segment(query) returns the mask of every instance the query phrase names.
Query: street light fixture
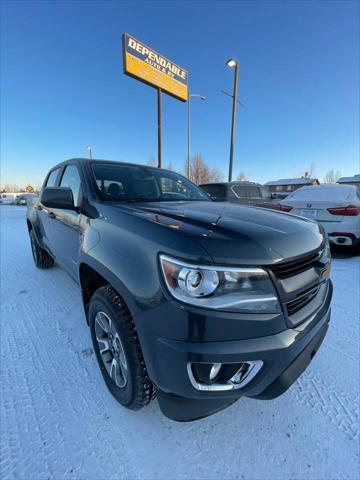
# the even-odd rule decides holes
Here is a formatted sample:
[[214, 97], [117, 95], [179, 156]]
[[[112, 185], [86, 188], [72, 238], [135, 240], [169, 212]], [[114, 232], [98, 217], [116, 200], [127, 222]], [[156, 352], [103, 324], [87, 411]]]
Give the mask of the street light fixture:
[[234, 149], [235, 137], [236, 115], [237, 103], [238, 81], [238, 77], [239, 65], [237, 61], [233, 59], [229, 59], [225, 64], [230, 68], [234, 68], [234, 81], [233, 100], [232, 119], [231, 136], [230, 151], [229, 166], [229, 170], [228, 181], [231, 182], [232, 180], [233, 161]]
[[206, 97], [199, 94], [189, 94], [188, 97], [188, 131], [187, 160], [187, 176], [189, 180], [190, 178], [191, 170], [190, 151], [190, 100], [192, 97], [196, 97], [205, 102], [206, 98]]
[[89, 146], [87, 146], [87, 150], [89, 151], [89, 155], [91, 161], [93, 157], [92, 156], [92, 148], [89, 144]]
[[233, 59], [229, 59], [226, 63], [228, 67], [230, 67], [231, 68], [236, 66], [237, 64], [237, 62]]

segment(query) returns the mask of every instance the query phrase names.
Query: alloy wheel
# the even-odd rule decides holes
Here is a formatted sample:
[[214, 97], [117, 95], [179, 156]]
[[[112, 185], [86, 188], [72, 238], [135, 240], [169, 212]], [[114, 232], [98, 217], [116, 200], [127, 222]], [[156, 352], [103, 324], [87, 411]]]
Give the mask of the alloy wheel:
[[106, 313], [100, 310], [95, 317], [95, 333], [101, 358], [108, 374], [118, 388], [122, 388], [126, 386], [128, 375], [128, 365], [124, 349], [118, 332], [114, 323]]

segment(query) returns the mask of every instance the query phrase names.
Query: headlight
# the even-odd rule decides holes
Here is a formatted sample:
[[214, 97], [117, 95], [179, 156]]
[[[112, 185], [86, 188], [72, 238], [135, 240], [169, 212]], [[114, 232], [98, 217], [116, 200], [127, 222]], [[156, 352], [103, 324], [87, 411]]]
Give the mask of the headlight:
[[161, 268], [167, 288], [174, 298], [186, 303], [212, 309], [235, 312], [270, 313], [280, 313], [280, 307], [275, 290], [267, 272], [260, 268], [231, 268], [227, 267], [191, 265], [165, 255], [160, 255]]

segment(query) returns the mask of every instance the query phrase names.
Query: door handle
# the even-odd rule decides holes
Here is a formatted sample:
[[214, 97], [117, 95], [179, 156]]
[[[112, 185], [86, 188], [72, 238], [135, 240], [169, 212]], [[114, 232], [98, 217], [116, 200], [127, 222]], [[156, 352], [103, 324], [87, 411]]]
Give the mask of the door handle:
[[56, 217], [54, 213], [49, 211], [47, 211], [46, 214], [51, 218], [55, 219]]

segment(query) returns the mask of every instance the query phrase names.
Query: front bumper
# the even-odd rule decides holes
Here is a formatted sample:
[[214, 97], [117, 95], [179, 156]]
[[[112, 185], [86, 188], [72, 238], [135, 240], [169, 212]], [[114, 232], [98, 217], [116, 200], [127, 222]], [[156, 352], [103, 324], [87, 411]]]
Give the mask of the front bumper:
[[[153, 345], [143, 348], [146, 361], [151, 379], [158, 386], [158, 397], [160, 408], [166, 416], [179, 421], [189, 421], [204, 417], [224, 408], [243, 396], [266, 399], [276, 397], [285, 391], [295, 381], [308, 365], [321, 344], [326, 334], [330, 317], [330, 303], [332, 295], [332, 285], [329, 281], [327, 295], [321, 307], [305, 321], [293, 328], [285, 329], [275, 334], [239, 340], [215, 341], [206, 341], [206, 335], [199, 341], [186, 341], [160, 337], [154, 338]], [[229, 364], [260, 360], [264, 363], [255, 377], [241, 389], [226, 391], [199, 391], [191, 384], [187, 368], [189, 363], [218, 363]], [[149, 364], [148, 359], [150, 355], [152, 359]], [[187, 313], [184, 309], [185, 322]], [[222, 323], [223, 329], [226, 324]]]

